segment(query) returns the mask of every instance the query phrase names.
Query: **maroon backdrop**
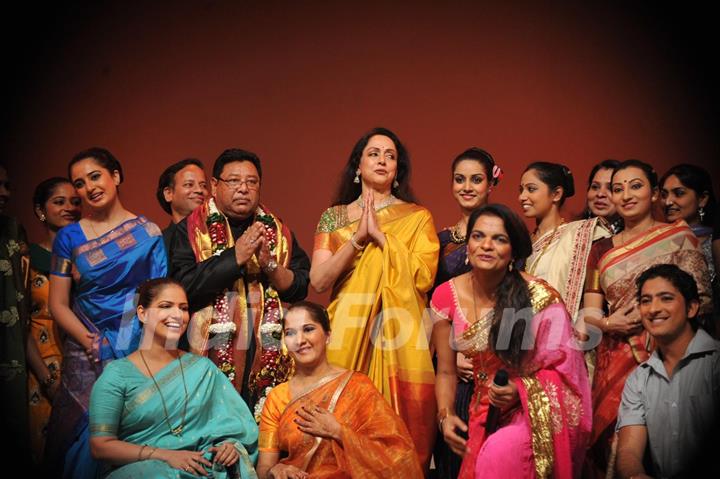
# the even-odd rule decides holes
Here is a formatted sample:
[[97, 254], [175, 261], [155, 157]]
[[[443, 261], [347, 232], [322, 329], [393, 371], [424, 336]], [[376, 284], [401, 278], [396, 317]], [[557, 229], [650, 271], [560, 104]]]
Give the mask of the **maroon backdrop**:
[[516, 206], [517, 184], [524, 165], [537, 160], [563, 162], [574, 171], [578, 194], [566, 204], [566, 218], [581, 210], [586, 177], [592, 165], [605, 158], [638, 158], [652, 163], [660, 173], [681, 160], [705, 165], [717, 179], [718, 169], [708, 161], [719, 153], [712, 120], [715, 111], [700, 45], [703, 22], [692, 35], [672, 27], [688, 26], [696, 17], [602, 8], [480, 4], [476, 2], [428, 3], [337, 2], [309, 3], [199, 1], [150, 6], [118, 4], [59, 8], [35, 24], [32, 11], [18, 18], [27, 25], [18, 40], [28, 42], [15, 59], [4, 143], [4, 159], [15, 183], [9, 211], [20, 218], [35, 241], [43, 232], [30, 207], [33, 186], [46, 177], [65, 174], [67, 162], [74, 153], [94, 144], [109, 148], [122, 162], [126, 178], [122, 188], [122, 201], [131, 211], [144, 214], [163, 227], [169, 221], [153, 197], [158, 175], [168, 164], [188, 156], [201, 157], [209, 173], [214, 159], [226, 147], [240, 147], [257, 152], [264, 164], [263, 201], [286, 220], [310, 254], [314, 228], [321, 212], [328, 206], [340, 171], [357, 137], [373, 126], [385, 126], [395, 131], [411, 151], [414, 191], [433, 214], [438, 228], [455, 223], [458, 213], [449, 191], [451, 158], [471, 145], [489, 150], [507, 173], [491, 199]]

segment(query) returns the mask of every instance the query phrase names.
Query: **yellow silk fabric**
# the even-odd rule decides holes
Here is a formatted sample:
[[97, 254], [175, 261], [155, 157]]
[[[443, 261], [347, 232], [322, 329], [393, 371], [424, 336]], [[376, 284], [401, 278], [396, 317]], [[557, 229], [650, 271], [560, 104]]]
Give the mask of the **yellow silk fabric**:
[[[333, 332], [327, 350], [328, 359], [333, 364], [367, 374], [378, 390], [405, 422], [415, 443], [422, 464], [428, 464], [435, 431], [434, 373], [428, 341], [432, 326], [426, 307], [426, 293], [432, 286], [438, 263], [439, 245], [431, 214], [424, 208], [414, 204], [398, 204], [376, 211], [379, 226], [387, 238], [383, 248], [371, 243], [361, 252], [357, 252], [353, 265], [335, 284], [328, 309]], [[327, 249], [334, 252], [347, 242], [357, 228], [357, 222], [346, 224], [338, 223], [333, 231], [319, 227], [315, 239], [315, 249]], [[336, 211], [345, 207], [333, 207], [336, 217], [344, 217]]]

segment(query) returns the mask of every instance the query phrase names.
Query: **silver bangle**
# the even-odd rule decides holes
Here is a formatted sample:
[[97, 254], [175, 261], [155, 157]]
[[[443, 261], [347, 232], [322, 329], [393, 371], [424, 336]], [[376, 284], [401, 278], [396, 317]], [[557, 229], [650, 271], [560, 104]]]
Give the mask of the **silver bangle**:
[[355, 234], [353, 234], [350, 239], [350, 241], [352, 245], [355, 249], [359, 251], [363, 251], [365, 247], [364, 245], [360, 245], [355, 239]]

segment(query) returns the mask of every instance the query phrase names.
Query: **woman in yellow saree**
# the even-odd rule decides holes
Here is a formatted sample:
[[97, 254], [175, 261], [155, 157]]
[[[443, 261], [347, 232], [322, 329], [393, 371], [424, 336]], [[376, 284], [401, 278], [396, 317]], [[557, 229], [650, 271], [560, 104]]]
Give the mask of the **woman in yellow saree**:
[[428, 466], [435, 433], [433, 417], [435, 413], [434, 374], [429, 347], [430, 317], [425, 313], [427, 292], [432, 286], [438, 263], [439, 244], [430, 211], [414, 203], [409, 187], [410, 164], [407, 152], [393, 132], [376, 127], [357, 142], [346, 165], [335, 205], [323, 213], [316, 232], [310, 277], [311, 285], [319, 293], [333, 287], [328, 311], [334, 332], [328, 348], [328, 358], [331, 364], [367, 374], [372, 382], [407, 425], [423, 465]]
[[[289, 381], [273, 388], [265, 401], [260, 424], [258, 475], [261, 479], [342, 478], [390, 477], [407, 478], [422, 477], [420, 465], [409, 434], [403, 422], [394, 412], [365, 375], [330, 365], [326, 355], [326, 347], [330, 337], [330, 322], [326, 310], [315, 303], [299, 302], [290, 307], [283, 319], [284, 342], [296, 364], [296, 373]], [[281, 453], [287, 454], [281, 461]]]

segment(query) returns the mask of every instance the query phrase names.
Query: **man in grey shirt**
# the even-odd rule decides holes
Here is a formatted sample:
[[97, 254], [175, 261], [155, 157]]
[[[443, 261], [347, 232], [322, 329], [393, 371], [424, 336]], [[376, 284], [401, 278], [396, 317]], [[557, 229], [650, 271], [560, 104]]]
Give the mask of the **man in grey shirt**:
[[720, 342], [714, 340], [703, 330], [696, 327], [696, 317], [699, 307], [699, 297], [696, 284], [692, 276], [673, 264], [655, 265], [641, 274], [637, 281], [639, 307], [643, 325], [656, 342], [656, 349], [648, 360], [637, 367], [626, 380], [618, 415], [617, 428], [619, 436], [617, 452], [617, 472], [624, 478], [660, 477], [665, 478], [684, 477], [692, 470], [696, 470], [701, 462], [716, 467], [720, 459], [702, 454], [712, 443], [720, 405]]

